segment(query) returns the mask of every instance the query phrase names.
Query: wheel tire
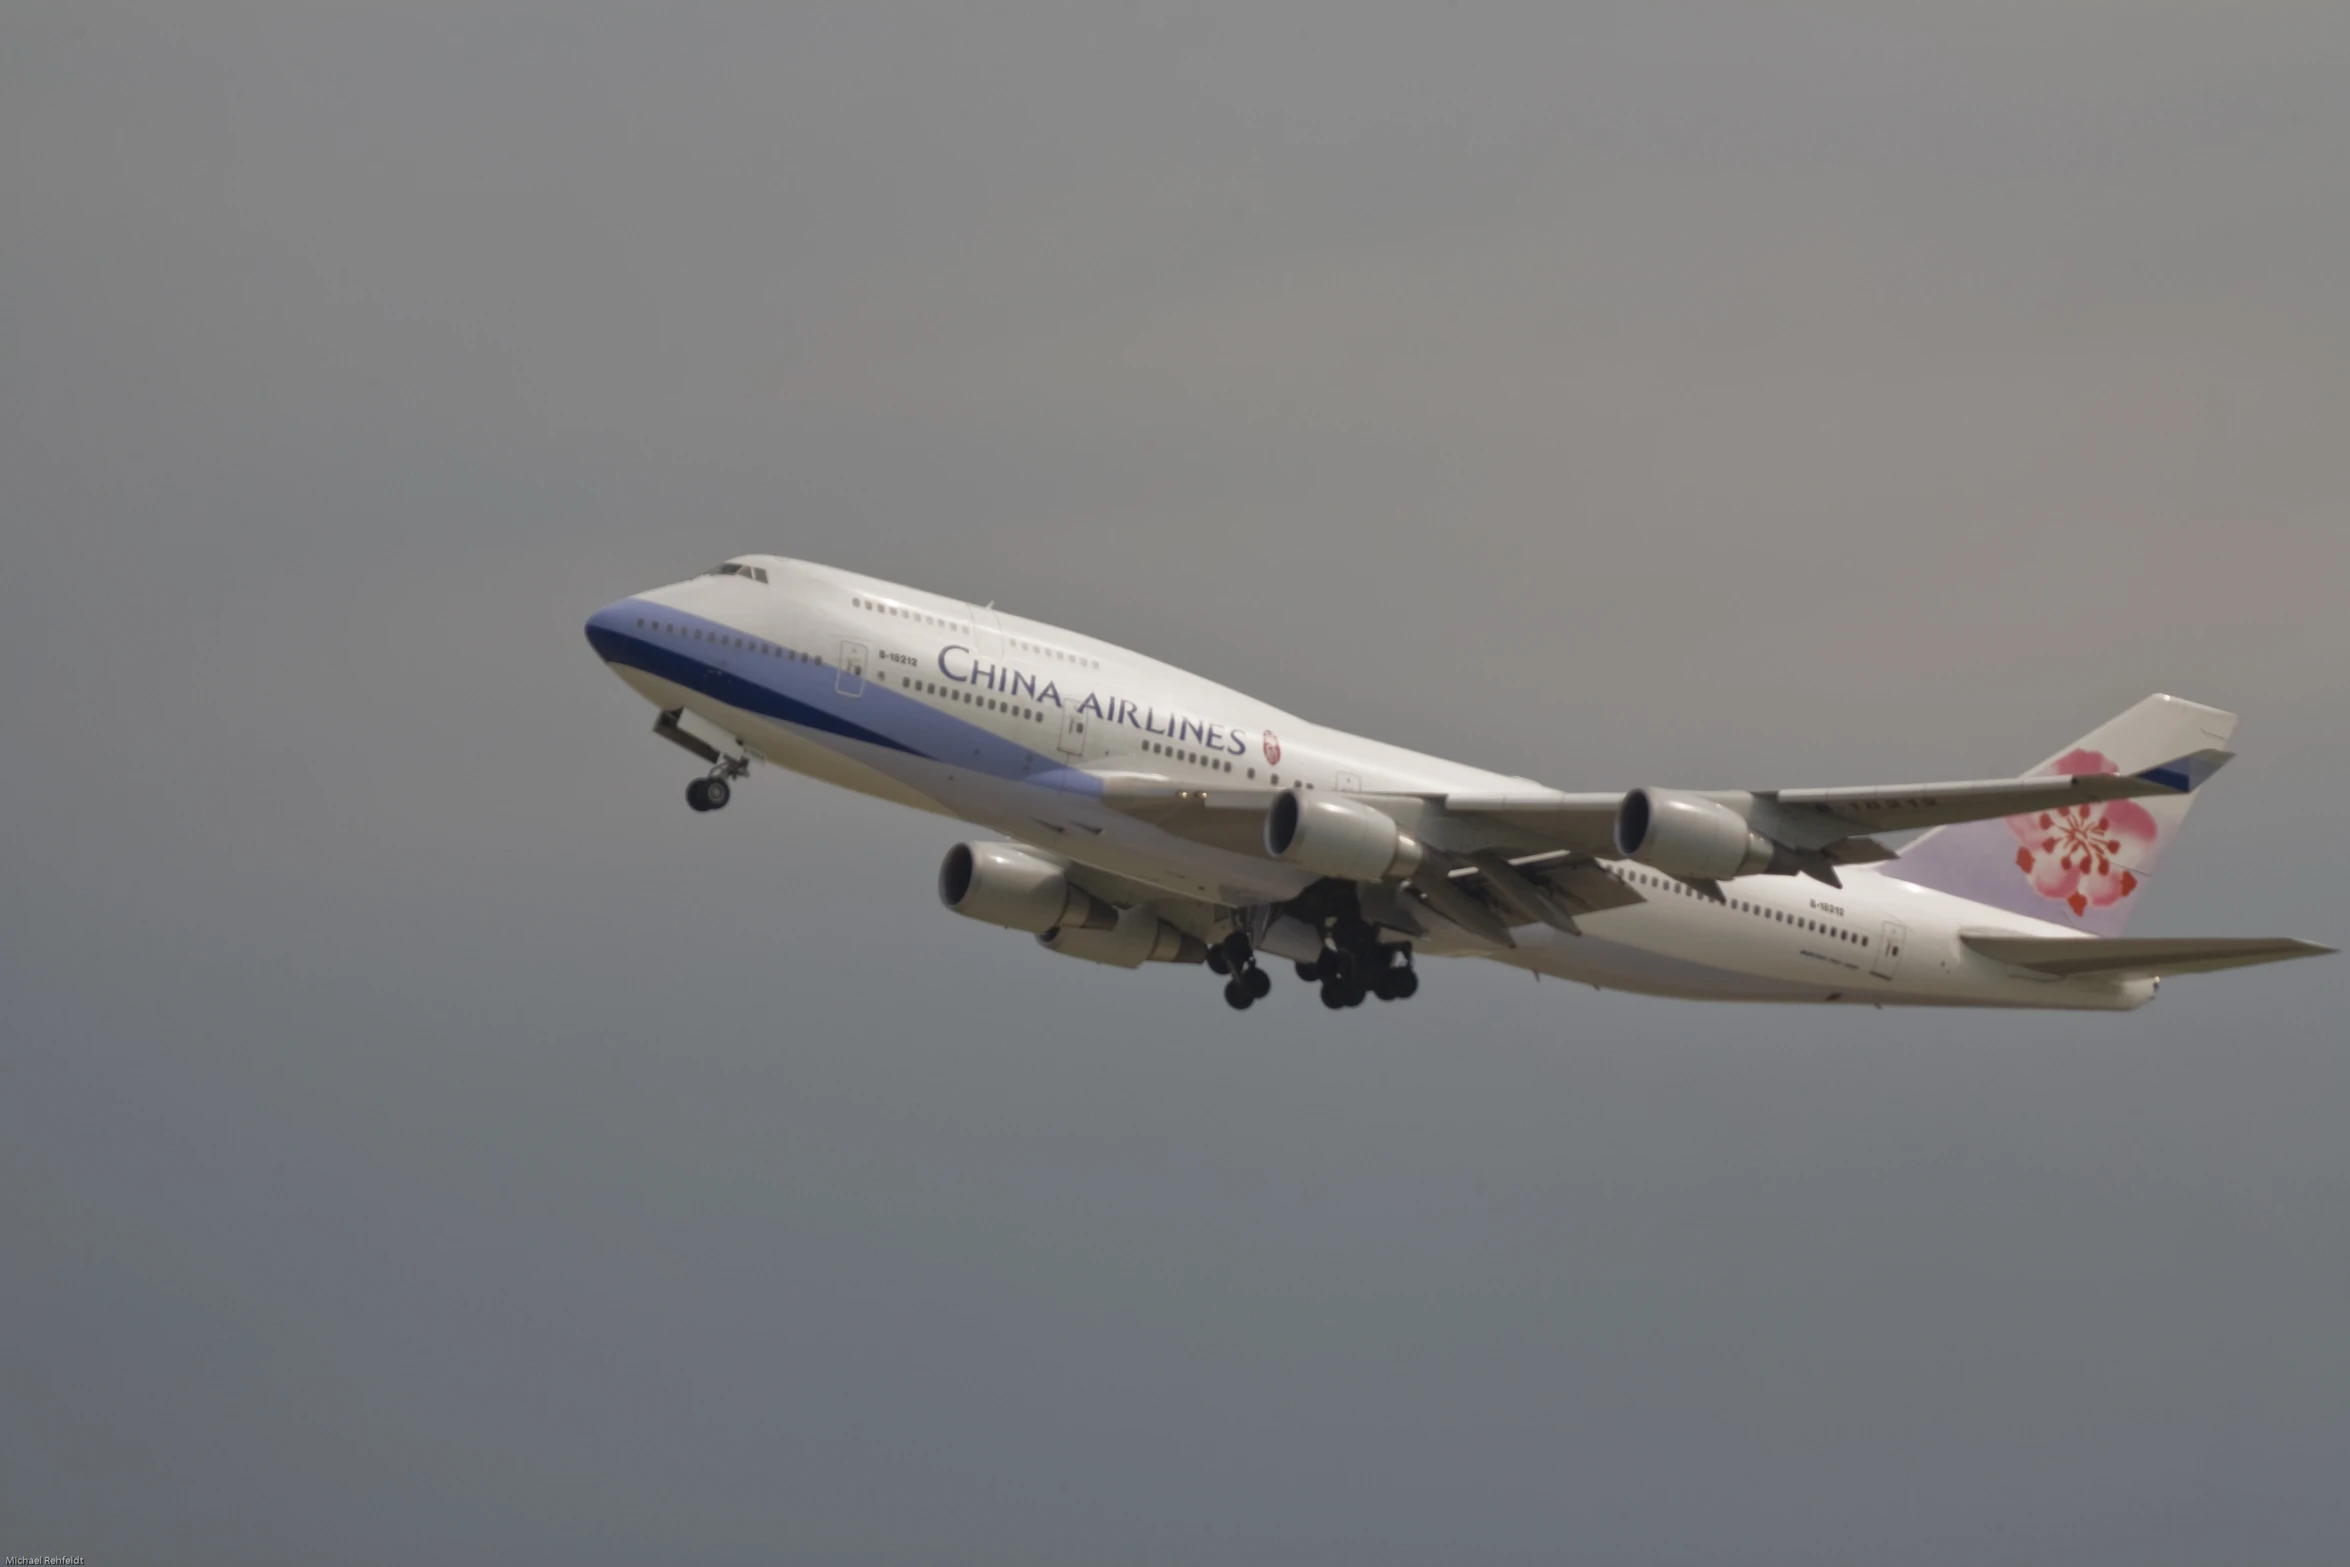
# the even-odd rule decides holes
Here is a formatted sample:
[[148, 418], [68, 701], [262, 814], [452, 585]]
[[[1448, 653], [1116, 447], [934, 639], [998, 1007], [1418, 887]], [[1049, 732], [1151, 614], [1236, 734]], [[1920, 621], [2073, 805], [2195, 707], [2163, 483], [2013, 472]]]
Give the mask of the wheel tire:
[[731, 796], [730, 785], [721, 777], [710, 777], [703, 780], [703, 796], [706, 810], [715, 811], [723, 808], [729, 803]]
[[706, 800], [705, 789], [708, 779], [698, 778], [690, 781], [686, 789], [686, 801], [692, 809], [699, 814], [712, 809]]
[[1419, 982], [1415, 970], [1407, 968], [1399, 971], [1392, 982], [1395, 999], [1408, 999], [1417, 993]]
[[1324, 1007], [1333, 1010], [1343, 1009], [1347, 1004], [1345, 987], [1336, 981], [1324, 981], [1320, 988], [1320, 999]]
[[1368, 995], [1368, 987], [1361, 984], [1349, 984], [1344, 1005], [1351, 1008], [1362, 1006]]
[[1299, 962], [1294, 965], [1296, 974], [1299, 980], [1308, 984], [1320, 982], [1321, 974], [1318, 965], [1313, 963]]
[[1382, 972], [1373, 978], [1370, 985], [1370, 993], [1381, 1001], [1386, 1002], [1397, 999], [1396, 975], [1390, 972]]
[[1333, 948], [1325, 951], [1320, 960], [1319, 971], [1325, 980], [1346, 980], [1354, 973], [1356, 966], [1353, 955], [1341, 949]]
[[1268, 973], [1260, 967], [1252, 967], [1245, 972], [1244, 982], [1251, 996], [1256, 999], [1263, 999], [1269, 995], [1272, 989], [1272, 982]]
[[1236, 968], [1245, 966], [1253, 954], [1253, 948], [1246, 934], [1236, 930], [1226, 937], [1221, 945], [1228, 962]]
[[1232, 980], [1228, 981], [1223, 990], [1224, 997], [1228, 1005], [1235, 1010], [1244, 1011], [1252, 1005], [1255, 998], [1242, 979], [1236, 976]]
[[1211, 972], [1219, 976], [1228, 976], [1231, 972], [1231, 966], [1221, 946], [1213, 946], [1208, 949], [1205, 961]]

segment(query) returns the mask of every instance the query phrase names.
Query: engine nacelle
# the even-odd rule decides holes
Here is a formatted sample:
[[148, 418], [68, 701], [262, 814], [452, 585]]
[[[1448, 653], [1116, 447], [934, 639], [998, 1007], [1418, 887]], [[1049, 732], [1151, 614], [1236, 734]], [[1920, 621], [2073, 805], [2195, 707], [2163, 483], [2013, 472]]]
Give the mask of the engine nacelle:
[[1422, 847], [1388, 815], [1356, 799], [1291, 790], [1277, 797], [1264, 819], [1263, 842], [1268, 855], [1333, 879], [1376, 882], [1406, 877], [1420, 864]]
[[1700, 794], [1660, 789], [1635, 789], [1624, 796], [1613, 832], [1619, 854], [1673, 876], [1694, 880], [1718, 880], [1761, 872], [1772, 863], [1776, 849], [1770, 840], [1753, 831], [1745, 819], [1732, 809]]
[[1117, 910], [1115, 920], [1109, 928], [1057, 927], [1037, 934], [1038, 944], [1057, 954], [1126, 969], [1137, 968], [1146, 962], [1199, 963], [1206, 959], [1206, 947], [1201, 940], [1166, 923], [1147, 904]]
[[965, 843], [951, 847], [940, 867], [938, 889], [942, 903], [952, 911], [991, 924], [1036, 934], [1057, 928], [1108, 931], [1118, 923], [1118, 911], [1070, 884], [1063, 865], [1015, 843]]

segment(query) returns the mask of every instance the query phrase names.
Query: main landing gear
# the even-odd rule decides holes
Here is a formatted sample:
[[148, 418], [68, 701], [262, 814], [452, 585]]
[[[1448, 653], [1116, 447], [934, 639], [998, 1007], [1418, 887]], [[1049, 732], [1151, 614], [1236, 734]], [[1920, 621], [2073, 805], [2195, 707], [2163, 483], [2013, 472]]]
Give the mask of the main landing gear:
[[1256, 961], [1252, 947], [1245, 934], [1235, 931], [1222, 942], [1209, 948], [1206, 963], [1213, 973], [1228, 977], [1223, 992], [1228, 1005], [1235, 1010], [1244, 1010], [1269, 994], [1272, 987], [1271, 978]]
[[[1333, 1010], [1361, 1005], [1366, 999], [1401, 1000], [1416, 995], [1419, 985], [1410, 945], [1382, 943], [1374, 926], [1351, 920], [1338, 923], [1318, 960], [1293, 964], [1299, 980], [1319, 986], [1322, 1005]], [[1273, 982], [1259, 963], [1246, 934], [1236, 931], [1208, 949], [1207, 966], [1225, 979], [1224, 997], [1231, 1008], [1242, 1011], [1269, 995]]]
[[1357, 938], [1325, 949], [1319, 960], [1295, 965], [1300, 979], [1319, 983], [1321, 1004], [1333, 1010], [1358, 1006], [1372, 996], [1384, 1002], [1406, 999], [1416, 994], [1419, 984], [1409, 944], [1383, 944], [1366, 927], [1362, 932], [1342, 931], [1340, 936]]

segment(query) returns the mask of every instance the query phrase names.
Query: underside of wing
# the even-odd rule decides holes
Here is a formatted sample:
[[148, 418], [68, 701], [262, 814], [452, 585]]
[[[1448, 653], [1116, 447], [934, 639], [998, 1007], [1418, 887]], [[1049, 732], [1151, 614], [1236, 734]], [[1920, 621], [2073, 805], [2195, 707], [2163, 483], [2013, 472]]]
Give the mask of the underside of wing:
[[1785, 822], [1787, 840], [1802, 845], [1806, 839], [1830, 840], [1857, 831], [1901, 831], [2066, 808], [2089, 802], [2191, 793], [2230, 760], [2233, 754], [2213, 747], [2133, 773], [2085, 773], [1910, 785], [1780, 790], [1762, 796]]
[[1567, 851], [1548, 851], [1513, 858], [1500, 853], [1482, 854], [1464, 865], [1415, 877], [1409, 887], [1428, 908], [1484, 943], [1498, 948], [1515, 946], [1512, 927], [1539, 924], [1579, 935], [1578, 917], [1645, 902], [1645, 897], [1617, 874], [1592, 858]]
[[1980, 932], [1963, 932], [1960, 939], [1967, 947], [1998, 961], [2058, 977], [2110, 976], [2160, 976], [2263, 964], [2332, 953], [2335, 949], [2290, 938], [2108, 938], [2032, 937]]
[[1123, 814], [1147, 821], [1186, 841], [1236, 853], [1263, 855], [1263, 815], [1282, 790], [1241, 786], [1186, 786], [1156, 775], [1118, 773], [1101, 776], [1103, 802]]
[[1624, 792], [1576, 793], [1535, 790], [1508, 794], [1452, 794], [1441, 798], [1444, 838], [1431, 829], [1430, 837], [1464, 853], [1490, 849], [1515, 849], [1525, 852], [1556, 850], [1594, 858], [1616, 855], [1615, 826], [1625, 798]]
[[[1555, 853], [1582, 859], [1628, 858], [1680, 878], [1711, 883], [1754, 874], [1802, 874], [1839, 886], [1837, 867], [1890, 860], [1896, 852], [1870, 834], [2002, 818], [2129, 798], [2188, 795], [2230, 758], [2214, 747], [2129, 773], [2066, 773], [1928, 784], [1755, 791], [1640, 790], [1570, 794], [1533, 785], [1505, 792], [1393, 793], [1349, 791], [1301, 798], [1353, 800], [1387, 818], [1453, 871], [1468, 863]], [[1262, 854], [1264, 814], [1285, 797], [1281, 789], [1186, 785], [1145, 773], [1102, 775], [1103, 802], [1193, 842], [1241, 853]], [[1507, 901], [1506, 871], [1494, 889]]]

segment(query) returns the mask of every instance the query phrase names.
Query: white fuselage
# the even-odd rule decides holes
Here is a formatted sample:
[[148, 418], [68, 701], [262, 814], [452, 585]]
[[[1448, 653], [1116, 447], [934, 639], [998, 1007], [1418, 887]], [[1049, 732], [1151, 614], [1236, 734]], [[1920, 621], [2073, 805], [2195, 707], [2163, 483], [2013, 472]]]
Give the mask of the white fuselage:
[[[1244, 909], [1282, 903], [1307, 890], [1315, 875], [1258, 853], [1204, 845], [1105, 803], [1104, 779], [1136, 775], [1199, 787], [1286, 788], [1368, 795], [1503, 792], [1540, 786], [1313, 724], [1250, 696], [1093, 637], [843, 571], [771, 556], [743, 556], [744, 573], [693, 578], [616, 602], [589, 620], [589, 639], [614, 672], [660, 710], [683, 710], [752, 757], [847, 788], [968, 822], [1167, 895], [1166, 917], [1181, 922], [1184, 908]], [[1725, 884], [1721, 900], [1631, 862], [1606, 862], [1644, 901], [1580, 917], [1580, 935], [1539, 924], [1516, 927], [1513, 947], [1423, 941], [1422, 952], [1472, 954], [1565, 980], [1653, 994], [1719, 1000], [2129, 1009], [2152, 998], [2153, 980], [2057, 980], [1992, 961], [1959, 942], [1959, 931], [2068, 936], [2064, 928], [1910, 884], [1874, 867], [1846, 868], [1841, 889], [1798, 876], [1750, 876]]]

